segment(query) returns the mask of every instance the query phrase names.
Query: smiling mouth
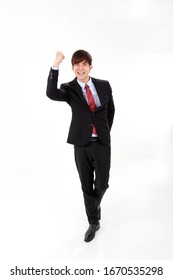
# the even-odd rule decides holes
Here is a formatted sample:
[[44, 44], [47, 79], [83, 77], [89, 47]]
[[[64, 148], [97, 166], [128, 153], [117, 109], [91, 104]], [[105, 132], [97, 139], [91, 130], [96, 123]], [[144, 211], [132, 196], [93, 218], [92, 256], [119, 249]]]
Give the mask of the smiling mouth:
[[78, 75], [84, 75], [86, 73], [84, 72], [77, 72]]

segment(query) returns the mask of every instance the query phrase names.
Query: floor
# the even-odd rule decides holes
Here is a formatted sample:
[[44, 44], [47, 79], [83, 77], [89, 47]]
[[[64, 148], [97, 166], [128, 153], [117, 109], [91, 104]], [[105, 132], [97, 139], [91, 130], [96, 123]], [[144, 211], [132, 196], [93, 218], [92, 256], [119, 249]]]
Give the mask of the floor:
[[28, 182], [18, 184], [14, 184], [7, 182], [1, 195], [0, 202], [1, 224], [2, 228], [1, 235], [1, 253], [6, 261], [15, 262], [23, 260], [74, 260], [139, 260], [143, 259], [148, 260], [169, 260], [173, 258], [173, 224], [172, 181], [171, 174], [167, 168], [166, 164], [156, 160], [154, 161], [147, 161], [132, 163], [123, 170], [117, 168], [116, 173], [111, 172], [110, 185], [102, 203], [102, 214], [101, 227], [93, 241], [89, 243], [84, 242], [84, 234], [88, 226], [84, 210], [83, 199], [77, 174], [72, 177], [69, 170], [69, 176], [62, 176], [57, 183], [53, 182], [52, 183], [42, 182], [42, 191], [39, 186], [39, 181], [34, 183]]

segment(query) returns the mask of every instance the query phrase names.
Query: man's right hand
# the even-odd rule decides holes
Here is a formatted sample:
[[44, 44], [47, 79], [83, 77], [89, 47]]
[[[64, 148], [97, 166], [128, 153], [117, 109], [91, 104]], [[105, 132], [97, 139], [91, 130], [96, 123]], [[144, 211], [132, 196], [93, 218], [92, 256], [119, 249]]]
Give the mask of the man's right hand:
[[63, 60], [65, 57], [63, 53], [58, 51], [56, 54], [55, 60], [53, 66], [53, 67], [57, 67], [58, 68], [60, 64]]

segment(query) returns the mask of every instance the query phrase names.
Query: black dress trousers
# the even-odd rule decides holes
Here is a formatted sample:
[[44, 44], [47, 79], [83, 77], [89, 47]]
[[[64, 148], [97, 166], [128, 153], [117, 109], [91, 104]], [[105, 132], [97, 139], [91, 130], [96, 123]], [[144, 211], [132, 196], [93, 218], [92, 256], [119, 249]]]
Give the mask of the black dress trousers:
[[84, 198], [86, 213], [90, 224], [97, 224], [99, 219], [98, 207], [99, 207], [103, 196], [105, 192], [109, 185], [108, 185], [110, 166], [110, 156], [111, 158], [110, 144], [103, 144], [99, 140], [95, 141], [92, 141], [86, 145], [82, 146], [74, 145], [75, 156], [75, 160], [80, 179]]

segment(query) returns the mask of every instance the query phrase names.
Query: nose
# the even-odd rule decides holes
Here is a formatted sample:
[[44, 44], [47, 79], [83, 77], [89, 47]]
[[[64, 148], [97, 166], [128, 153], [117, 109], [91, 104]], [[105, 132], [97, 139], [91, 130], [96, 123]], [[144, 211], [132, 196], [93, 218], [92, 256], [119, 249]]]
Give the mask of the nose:
[[82, 70], [83, 69], [83, 65], [79, 65], [79, 70]]

